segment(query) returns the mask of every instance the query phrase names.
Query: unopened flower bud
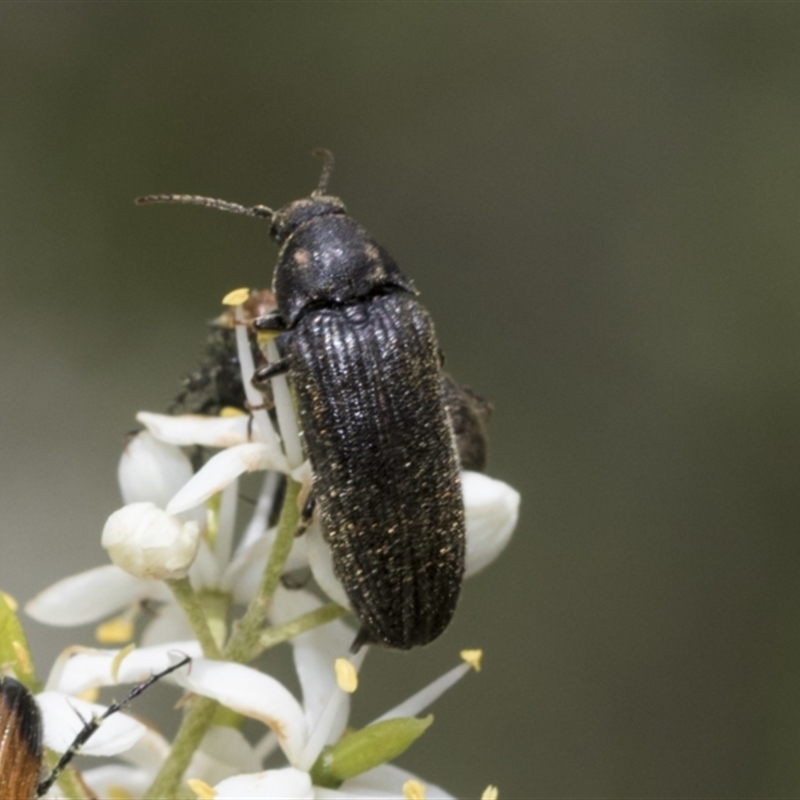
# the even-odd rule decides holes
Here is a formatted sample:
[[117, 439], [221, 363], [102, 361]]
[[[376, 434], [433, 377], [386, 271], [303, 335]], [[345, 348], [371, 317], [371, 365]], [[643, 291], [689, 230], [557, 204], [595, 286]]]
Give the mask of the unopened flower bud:
[[102, 544], [115, 564], [136, 578], [161, 580], [185, 578], [199, 547], [200, 529], [196, 522], [181, 522], [149, 502], [128, 504], [112, 514], [106, 522], [102, 536]]

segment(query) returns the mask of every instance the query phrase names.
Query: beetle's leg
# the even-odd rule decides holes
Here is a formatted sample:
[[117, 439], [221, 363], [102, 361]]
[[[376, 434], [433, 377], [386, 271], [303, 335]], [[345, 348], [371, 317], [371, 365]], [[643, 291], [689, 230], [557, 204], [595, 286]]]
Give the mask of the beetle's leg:
[[375, 643], [377, 641], [366, 627], [362, 625], [357, 634], [350, 647], [350, 652], [355, 655], [363, 645]]
[[252, 323], [256, 332], [279, 332], [284, 331], [286, 327], [283, 319], [277, 309], [256, 319]]
[[284, 358], [268, 364], [256, 370], [253, 376], [253, 384], [257, 389], [260, 384], [266, 384], [272, 378], [285, 373], [289, 370], [289, 362], [288, 358]]
[[298, 537], [305, 533], [312, 521], [315, 507], [316, 500], [313, 492], [308, 495], [303, 507], [294, 536]]

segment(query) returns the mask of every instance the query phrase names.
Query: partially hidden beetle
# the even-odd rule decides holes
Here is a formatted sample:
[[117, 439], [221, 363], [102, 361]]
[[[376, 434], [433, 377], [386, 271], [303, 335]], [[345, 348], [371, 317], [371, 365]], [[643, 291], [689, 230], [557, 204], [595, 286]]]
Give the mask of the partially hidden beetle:
[[[243, 410], [247, 408], [235, 338], [235, 316], [232, 308], [228, 308], [220, 316], [208, 322], [208, 333], [199, 365], [181, 381], [181, 390], [169, 408], [169, 414], [187, 414], [218, 415], [222, 409], [228, 407]], [[243, 308], [248, 330], [252, 329], [254, 320], [272, 311], [276, 306], [273, 293], [268, 290], [258, 290], [251, 293]], [[263, 361], [254, 335], [251, 339], [254, 359]]]
[[[271, 236], [281, 248], [272, 284], [278, 308], [255, 324], [260, 331], [274, 331], [280, 359], [257, 371], [256, 382], [263, 384], [278, 374], [287, 373], [295, 396], [305, 448], [314, 475], [312, 495], [325, 539], [331, 546], [334, 568], [362, 625], [352, 648], [373, 642], [401, 649], [427, 644], [442, 634], [453, 616], [464, 572], [465, 516], [459, 473], [459, 444], [475, 469], [485, 462], [485, 421], [490, 406], [446, 377], [431, 317], [416, 298], [417, 291], [389, 254], [347, 212], [342, 200], [326, 193], [334, 159], [328, 151], [314, 151], [325, 160], [319, 185], [309, 196], [275, 211], [264, 206], [248, 207], [194, 195], [152, 195], [138, 199], [138, 203], [171, 202], [195, 204], [271, 219]], [[463, 426], [457, 443], [454, 425]]]
[[190, 663], [190, 657], [185, 657], [177, 663], [154, 675], [132, 689], [122, 701], [109, 706], [101, 716], [87, 720], [70, 745], [47, 776], [42, 778], [44, 756], [43, 733], [41, 713], [33, 695], [25, 685], [11, 677], [0, 677], [0, 798], [7, 800], [34, 800], [45, 795], [63, 771], [97, 730], [105, 719], [123, 709], [134, 699], [160, 678]]

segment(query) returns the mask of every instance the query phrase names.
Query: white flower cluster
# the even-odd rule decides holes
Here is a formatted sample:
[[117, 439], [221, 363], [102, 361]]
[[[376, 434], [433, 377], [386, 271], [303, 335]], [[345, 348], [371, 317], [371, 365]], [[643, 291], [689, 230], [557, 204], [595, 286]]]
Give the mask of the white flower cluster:
[[[244, 325], [237, 329], [244, 384], [253, 416], [171, 416], [141, 412], [136, 418], [146, 429], [130, 440], [119, 464], [119, 481], [125, 505], [108, 518], [101, 539], [113, 563], [62, 580], [30, 600], [25, 610], [38, 621], [61, 627], [99, 622], [98, 637], [104, 644], [129, 642], [144, 608], [149, 616], [136, 650], [69, 648], [58, 660], [39, 699], [49, 748], [63, 751], [80, 725], [78, 695], [105, 685], [140, 682], [187, 654], [193, 662], [168, 677], [190, 692], [181, 729], [172, 745], [155, 731], [122, 714], [109, 719], [82, 752], [121, 756], [122, 763], [85, 771], [82, 777], [99, 797], [173, 797], [190, 787], [199, 798], [264, 798], [451, 797], [444, 790], [388, 763], [420, 736], [432, 719], [416, 717], [479, 661], [474, 651], [464, 651], [465, 662], [362, 730], [344, 735], [357, 672], [369, 648], [347, 655], [355, 633], [342, 619], [350, 604], [333, 570], [330, 551], [316, 523], [301, 537], [292, 537], [300, 500], [310, 487], [311, 472], [303, 458], [288, 387], [275, 383], [275, 401], [280, 437], [251, 387], [253, 365]], [[475, 472], [461, 475], [466, 515], [466, 577], [488, 565], [506, 546], [517, 521], [519, 496], [510, 486]], [[247, 664], [259, 653], [281, 641], [290, 641], [302, 694], [299, 700], [277, 680]], [[234, 547], [236, 516], [242, 517], [237, 480], [243, 473], [265, 471], [262, 489], [246, 527]], [[305, 589], [285, 589], [278, 579], [295, 570], [310, 572], [331, 603]], [[265, 735], [253, 744], [238, 731], [239, 714], [264, 723]], [[196, 473], [182, 448], [198, 446], [217, 450]], [[279, 485], [287, 485], [280, 523], [271, 527]], [[264, 770], [264, 760], [279, 748], [286, 766]], [[228, 623], [241, 605], [247, 608], [232, 626]], [[219, 705], [235, 713], [220, 722]], [[491, 786], [486, 797], [498, 796]]]

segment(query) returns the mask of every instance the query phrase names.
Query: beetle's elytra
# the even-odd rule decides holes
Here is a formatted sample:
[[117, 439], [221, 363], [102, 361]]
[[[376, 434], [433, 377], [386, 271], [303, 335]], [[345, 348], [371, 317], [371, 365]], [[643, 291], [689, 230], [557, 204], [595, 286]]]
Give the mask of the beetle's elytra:
[[[281, 359], [260, 370], [256, 377], [262, 383], [286, 371], [296, 397], [304, 443], [314, 473], [313, 495], [324, 535], [332, 550], [334, 566], [362, 626], [353, 648], [368, 641], [404, 649], [429, 643], [443, 632], [453, 616], [464, 572], [465, 520], [459, 473], [459, 447], [472, 468], [482, 468], [485, 460], [484, 422], [490, 406], [454, 383], [441, 369], [441, 356], [431, 318], [416, 298], [417, 292], [389, 254], [347, 212], [341, 200], [326, 193], [333, 162], [330, 152], [321, 151], [326, 163], [318, 186], [311, 195], [275, 211], [261, 205], [251, 208], [196, 196], [162, 195], [141, 198], [140, 202], [179, 202], [203, 205], [271, 219], [271, 235], [280, 248], [273, 284], [278, 309], [255, 324], [263, 330], [274, 330]], [[457, 444], [455, 426], [461, 426]]]

